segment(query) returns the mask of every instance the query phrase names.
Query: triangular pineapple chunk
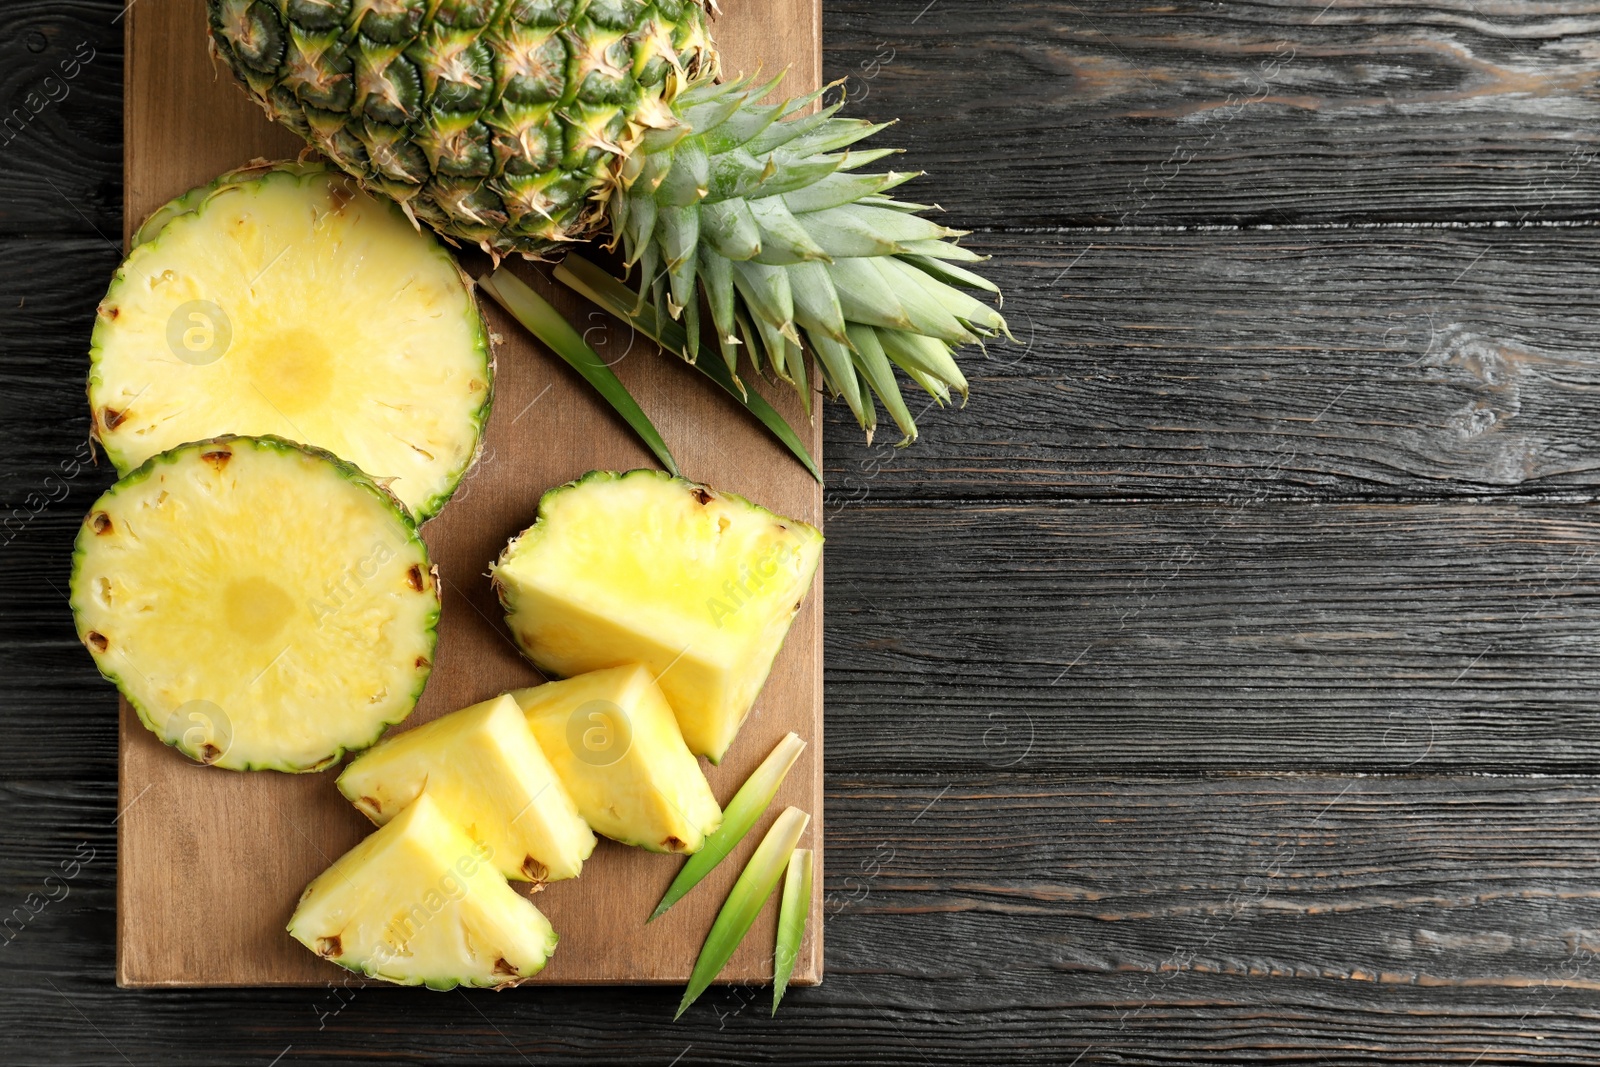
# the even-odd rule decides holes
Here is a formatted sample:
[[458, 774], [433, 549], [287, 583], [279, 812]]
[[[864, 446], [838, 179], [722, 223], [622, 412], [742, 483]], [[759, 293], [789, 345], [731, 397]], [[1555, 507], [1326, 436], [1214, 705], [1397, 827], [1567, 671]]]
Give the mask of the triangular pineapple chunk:
[[389, 821], [426, 790], [448, 818], [475, 841], [488, 847], [493, 863], [506, 877], [541, 883], [576, 877], [597, 841], [533, 737], [518, 703], [504, 694], [388, 739], [351, 763], [338, 778], [338, 787], [348, 800], [380, 826]]
[[426, 792], [393, 819], [349, 851], [307, 887], [288, 926], [290, 934], [314, 952], [350, 970], [397, 984], [449, 989], [459, 985], [500, 987], [514, 984], [539, 972], [558, 941], [545, 915], [512, 888], [494, 866], [484, 846], [473, 841], [449, 821]]
[[721, 823], [723, 815], [696, 760], [685, 745], [671, 709], [648, 668], [633, 664], [513, 692], [540, 746], [586, 820], [596, 831], [618, 841], [658, 852], [694, 853]]
[[656, 471], [638, 470], [622, 474], [598, 470], [543, 495], [536, 524], [511, 541], [493, 570], [512, 636], [541, 671], [557, 678], [637, 661], [656, 673], [691, 751], [718, 762], [752, 707], [812, 580], [821, 552], [822, 536], [812, 525], [779, 516], [744, 499]]

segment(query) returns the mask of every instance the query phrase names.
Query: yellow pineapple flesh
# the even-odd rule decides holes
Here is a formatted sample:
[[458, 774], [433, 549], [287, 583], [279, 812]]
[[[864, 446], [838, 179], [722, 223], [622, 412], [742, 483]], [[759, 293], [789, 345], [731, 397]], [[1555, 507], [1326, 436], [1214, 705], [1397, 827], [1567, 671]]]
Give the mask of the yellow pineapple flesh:
[[694, 853], [721, 823], [723, 815], [696, 760], [685, 745], [672, 711], [648, 669], [636, 663], [513, 692], [540, 746], [591, 828], [617, 841], [660, 852]]
[[92, 344], [89, 389], [94, 433], [121, 474], [168, 448], [224, 433], [271, 434], [327, 449], [386, 484], [420, 521], [440, 510], [474, 459], [490, 406], [493, 367], [488, 334], [467, 281], [440, 242], [418, 231], [393, 205], [366, 195], [324, 164], [260, 164], [225, 175], [161, 208], [142, 226], [98, 310]]
[[440, 601], [427, 551], [400, 502], [353, 467], [328, 454], [276, 438], [223, 437], [164, 452], [116, 483], [94, 504], [77, 537], [70, 596], [80, 639], [153, 733], [197, 761], [229, 769], [317, 770], [334, 762], [347, 750], [363, 748], [411, 711], [431, 669]]
[[620, 474], [600, 470], [543, 495], [536, 524], [511, 541], [493, 570], [513, 638], [541, 671], [559, 678], [633, 662], [650, 667], [673, 709], [690, 751], [718, 762], [754, 704], [790, 626], [812, 584], [821, 553], [822, 534], [806, 523], [779, 516], [747, 500], [656, 471], [640, 470]]
[[504, 694], [392, 737], [352, 761], [337, 779], [340, 792], [379, 826], [389, 822], [425, 790], [446, 816], [475, 841], [489, 846], [497, 868], [508, 878], [539, 883], [577, 877], [597, 841], [533, 737], [518, 703]]
[[389, 982], [448, 990], [458, 985], [500, 987], [513, 985], [541, 971], [558, 940], [545, 915], [512, 888], [496, 868], [492, 848], [470, 839], [425, 792], [402, 812], [350, 850], [306, 888], [288, 925], [289, 933], [313, 952], [347, 969]]

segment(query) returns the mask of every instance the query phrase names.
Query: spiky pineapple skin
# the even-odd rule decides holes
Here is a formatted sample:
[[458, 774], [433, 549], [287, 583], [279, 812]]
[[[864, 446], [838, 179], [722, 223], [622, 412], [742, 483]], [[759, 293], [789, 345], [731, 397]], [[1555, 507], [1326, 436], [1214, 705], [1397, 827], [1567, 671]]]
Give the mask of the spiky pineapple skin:
[[[89, 511], [75, 540], [68, 596], [80, 642], [88, 649], [102, 676], [114, 684], [138, 716], [142, 724], [165, 743], [198, 760], [197, 754], [186, 752], [177, 740], [162, 737], [163, 726], [153, 709], [140, 700], [122, 676], [95, 645], [90, 629], [86, 624], [88, 566], [97, 534], [94, 518], [106, 498], [132, 488], [212, 446], [230, 446], [240, 441], [256, 448], [312, 457], [324, 461], [350, 484], [391, 510], [409, 532], [406, 547], [428, 560], [427, 549], [404, 505], [357, 467], [322, 449], [270, 436], [250, 437], [226, 435], [173, 449], [153, 457], [114, 484]], [[364, 749], [375, 743], [388, 727], [403, 720], [416, 705], [431, 673], [440, 609], [436, 586], [433, 606], [424, 620], [427, 654], [418, 667], [411, 690], [397, 703], [399, 711], [374, 724], [369, 737], [336, 747], [311, 762], [295, 763], [272, 759], [245, 759], [215, 764], [229, 770], [301, 773], [320, 771], [339, 762], [347, 752]]]
[[700, 0], [441, 0], [207, 0], [213, 45], [271, 117], [294, 130], [350, 174], [401, 203], [410, 213], [448, 236], [496, 252], [540, 253], [595, 234], [602, 225], [603, 196], [614, 162], [645, 126], [668, 118], [665, 103], [679, 79], [713, 73], [716, 61]]

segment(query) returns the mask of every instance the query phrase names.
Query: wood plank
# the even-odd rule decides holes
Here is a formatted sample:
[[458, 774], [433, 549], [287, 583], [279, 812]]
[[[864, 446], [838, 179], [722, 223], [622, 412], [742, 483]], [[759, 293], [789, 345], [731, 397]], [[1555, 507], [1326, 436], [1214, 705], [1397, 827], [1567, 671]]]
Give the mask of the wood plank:
[[764, 989], [717, 989], [674, 1026], [672, 990], [544, 989], [532, 997], [470, 993], [471, 1007], [419, 991], [333, 988], [257, 991], [241, 1012], [237, 993], [210, 990], [136, 994], [113, 990], [103, 976], [110, 960], [112, 791], [6, 782], [0, 800], [19, 841], [0, 867], [0, 892], [20, 902], [68, 857], [96, 850], [63, 899], [48, 905], [13, 938], [6, 957], [32, 977], [0, 1000], [0, 1024], [11, 1037], [56, 1052], [53, 1062], [153, 1061], [176, 1066], [215, 1063], [221, 1043], [241, 1062], [324, 1062], [380, 1056], [432, 1063], [511, 1062], [560, 1063], [671, 1062], [748, 1063], [753, 1049], [811, 1064], [1071, 1063], [1165, 1062], [1534, 1064], [1585, 1062], [1592, 1047], [1600, 929], [1600, 784], [1593, 778], [1250, 776], [1189, 779], [1001, 773], [872, 775], [829, 778], [828, 983], [791, 993], [777, 1019], [766, 1018]]
[[[123, 986], [317, 985], [345, 974], [288, 939], [283, 928], [305, 884], [371, 828], [333, 789], [332, 775], [226, 774], [189, 764], [168, 750], [123, 706], [121, 732], [117, 977]], [[423, 531], [439, 573], [444, 604], [432, 678], [410, 726], [539, 679], [511, 642], [483, 572], [507, 539], [532, 522], [541, 492], [590, 470], [652, 466], [649, 455], [583, 383], [493, 307], [489, 325], [499, 336], [495, 413], [486, 431], [483, 456], [449, 507]], [[166, 200], [256, 156], [293, 156], [300, 143], [268, 122], [225, 73], [218, 77], [205, 50], [202, 0], [144, 0], [128, 12], [126, 230]], [[582, 880], [551, 885], [537, 899], [563, 941], [538, 983], [684, 982], [720, 903], [759, 836], [754, 834], [692, 896], [647, 929], [642, 923], [677, 870], [674, 862], [605, 841], [585, 865]], [[590, 337], [656, 421], [687, 474], [799, 518], [820, 522], [821, 487], [755, 424], [737, 415], [711, 384], [679, 361], [649, 357], [618, 327]], [[795, 729], [811, 742], [777, 800], [809, 810], [818, 864], [822, 858], [821, 576], [733, 750], [707, 777], [724, 802], [784, 733]], [[731, 3], [718, 26], [730, 71], [783, 60], [795, 66], [795, 90], [816, 82], [819, 62], [816, 0]], [[767, 910], [723, 974], [726, 981], [770, 978], [776, 905]], [[822, 960], [820, 920], [796, 961], [796, 982], [820, 982]], [[588, 312], [563, 296], [558, 303], [571, 317]], [[195, 923], [195, 901], [206, 901], [208, 922]], [[793, 421], [799, 402], [781, 397]]]
[[0, 158], [4, 163], [5, 197], [0, 198], [0, 235], [32, 235], [37, 238], [74, 234], [101, 235], [113, 248], [120, 235], [122, 214], [120, 109], [122, 97], [123, 29], [118, 16], [125, 0], [10, 0], [0, 8]]
[[[992, 6], [980, 20], [949, 0], [842, 0], [827, 7], [826, 76], [850, 78], [851, 111], [904, 121], [885, 138], [910, 149], [909, 162], [932, 171], [919, 185], [965, 224], [998, 227], [1134, 222], [1594, 219], [1600, 178], [1593, 161], [1599, 104], [1584, 87], [1597, 24], [1592, 5], [1513, 3], [1473, 12], [1470, 19], [1439, 3], [1324, 6], [1321, 2], [1179, 5], [1153, 10], [1122, 3], [1029, 2]], [[86, 40], [95, 53], [59, 105], [41, 111], [26, 135], [4, 146], [9, 196], [0, 207], [0, 233], [91, 232], [85, 220], [114, 238], [120, 217], [121, 0], [11, 0], [0, 14], [0, 99], [9, 113]], [[1243, 106], [1271, 72], [1268, 97]]]
[[910, 149], [904, 163], [931, 172], [919, 185], [924, 201], [949, 206], [956, 225], [1004, 229], [1073, 225], [1596, 219], [1600, 210], [1600, 100], [1592, 91], [1600, 14], [1588, 0], [1460, 6], [1436, 0], [1405, 4], [1262, 0], [1148, 5], [1120, 0], [1043, 0], [981, 5], [921, 0], [843, 0], [830, 4], [828, 78], [849, 77], [855, 112], [903, 123], [885, 135]]
[[865, 776], [880, 768], [952, 773], [973, 769], [1080, 772], [1120, 769], [1178, 772], [1301, 769], [1436, 773], [1456, 771], [1588, 772], [1600, 766], [1600, 727], [1593, 696], [1600, 683], [1600, 518], [1590, 506], [1423, 503], [1280, 506], [1243, 502], [1145, 505], [1082, 502], [1060, 507], [860, 507], [832, 521], [827, 697], [831, 724], [829, 771]]
[[[0, 447], [7, 459], [0, 473], [0, 532], [17, 508], [32, 514], [41, 502], [27, 499], [34, 492], [57, 498], [57, 506], [80, 517], [94, 497], [81, 499], [82, 508], [59, 503], [60, 491], [55, 482], [68, 472], [75, 489], [81, 483], [103, 488], [110, 481], [96, 476], [110, 465], [82, 464], [91, 424], [82, 393], [88, 370], [88, 343], [97, 305], [122, 257], [120, 247], [90, 234], [49, 238], [43, 242], [0, 236], [0, 351], [5, 361], [5, 387], [0, 390]], [[55, 271], [40, 271], [39, 262], [51, 263]], [[120, 240], [120, 221], [115, 232]]]
[[863, 501], [948, 500], [1035, 502], [1090, 496], [1313, 500], [1340, 496], [1544, 495], [1591, 499], [1600, 487], [1600, 430], [1592, 399], [1600, 385], [1600, 314], [1591, 295], [1600, 283], [1600, 248], [1594, 227], [1522, 229], [1413, 227], [1087, 231], [973, 236], [967, 242], [996, 257], [984, 268], [1006, 291], [1005, 311], [1020, 342], [962, 356], [973, 390], [965, 410], [929, 410], [918, 420], [925, 434], [912, 448], [867, 447], [838, 410], [830, 410], [829, 515]]

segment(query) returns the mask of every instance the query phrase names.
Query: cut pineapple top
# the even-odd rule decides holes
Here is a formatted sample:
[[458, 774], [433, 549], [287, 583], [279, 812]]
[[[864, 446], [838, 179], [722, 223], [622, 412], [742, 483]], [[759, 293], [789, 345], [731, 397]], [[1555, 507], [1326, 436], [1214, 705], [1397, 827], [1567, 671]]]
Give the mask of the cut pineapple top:
[[556, 946], [557, 937], [543, 913], [510, 886], [497, 869], [489, 847], [474, 841], [454, 825], [426, 792], [393, 819], [346, 853], [306, 888], [288, 926], [290, 934], [314, 952], [350, 970], [393, 983], [449, 989], [458, 985], [499, 987], [514, 984], [539, 972]]
[[445, 814], [470, 837], [490, 848], [494, 864], [507, 877], [540, 883], [576, 877], [597, 841], [534, 738], [521, 708], [510, 696], [502, 695], [387, 739], [349, 764], [337, 779], [340, 791], [379, 826], [388, 822], [426, 789]]
[[491, 399], [492, 363], [486, 330], [467, 282], [438, 240], [417, 230], [396, 207], [359, 192], [348, 179], [317, 164], [263, 164], [227, 175], [164, 206], [146, 222], [100, 306], [92, 343], [89, 389], [94, 431], [121, 474], [177, 444], [225, 434], [272, 434], [326, 448], [388, 485], [421, 521], [443, 506], [476, 454]]
[[327, 453], [274, 438], [225, 437], [180, 447], [154, 458], [107, 490], [92, 508], [77, 536], [70, 596], [80, 638], [155, 735], [199, 761], [233, 769], [315, 770], [334, 762], [347, 749], [364, 747], [411, 711], [430, 670], [440, 601], [426, 549], [402, 506], [361, 472]]
[[670, 708], [648, 669], [635, 663], [511, 693], [524, 712], [535, 737], [585, 819], [596, 831], [621, 842], [660, 852], [694, 853], [722, 823], [722, 813], [698, 764], [686, 746]]
[[773, 514], [747, 500], [653, 470], [624, 473], [595, 472], [543, 495], [536, 524], [511, 541], [493, 569], [510, 630], [526, 654], [543, 672], [559, 677], [631, 662], [643, 663], [656, 673], [691, 751], [719, 761], [753, 704], [812, 581], [824, 539], [812, 525]]

